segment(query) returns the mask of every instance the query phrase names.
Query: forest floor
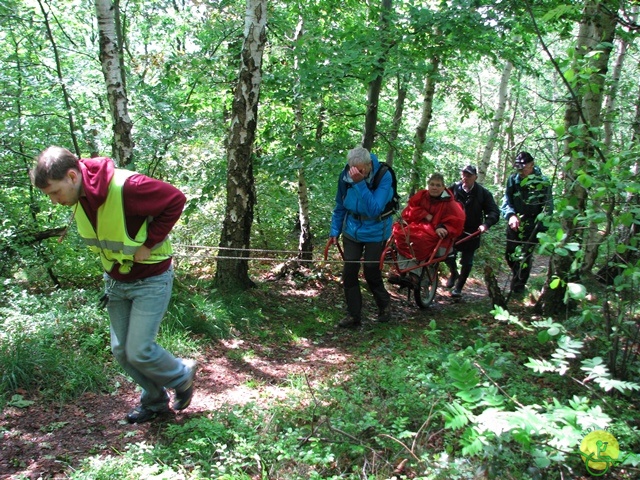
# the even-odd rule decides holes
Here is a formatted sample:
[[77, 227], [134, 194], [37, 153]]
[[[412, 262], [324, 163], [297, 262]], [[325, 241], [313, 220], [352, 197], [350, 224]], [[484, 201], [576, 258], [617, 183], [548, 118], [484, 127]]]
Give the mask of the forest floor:
[[[62, 405], [42, 402], [37, 398], [28, 398], [35, 402], [26, 408], [9, 407], [0, 413], [0, 479], [64, 479], [88, 457], [116, 455], [126, 450], [128, 445], [143, 442], [154, 444], [160, 437], [164, 425], [169, 422], [182, 423], [191, 418], [204, 415], [225, 405], [251, 402], [267, 404], [285, 395], [286, 380], [293, 375], [304, 375], [310, 385], [322, 382], [324, 378], [339, 370], [348, 370], [356, 357], [358, 338], [381, 326], [368, 320], [360, 330], [346, 331], [336, 328], [318, 337], [296, 343], [268, 344], [258, 338], [234, 338], [213, 342], [201, 353], [194, 397], [191, 406], [183, 412], [164, 416], [146, 424], [130, 425], [123, 420], [127, 411], [137, 404], [139, 395], [134, 384], [124, 377], [120, 378], [117, 391], [110, 393], [85, 393], [75, 401]], [[470, 310], [471, 304], [490, 303], [483, 282], [470, 278], [460, 299], [452, 299], [444, 286], [445, 278], [441, 278], [441, 284], [434, 302], [426, 311], [418, 309], [412, 299], [407, 301], [406, 291], [390, 285], [389, 290], [393, 297], [393, 321], [418, 332], [434, 317], [437, 321], [457, 320]], [[308, 297], [320, 296], [325, 307], [343, 304], [339, 280], [326, 282], [309, 282], [301, 287], [285, 280], [274, 282], [268, 291], [256, 289], [265, 310], [286, 304], [287, 311], [295, 311], [296, 302], [301, 312], [308, 309]], [[539, 258], [533, 275], [544, 275], [547, 263]], [[255, 352], [250, 357], [236, 360], [239, 356], [229, 354], [235, 350]], [[374, 311], [370, 294], [364, 292], [365, 304], [373, 318]], [[518, 300], [515, 308], [523, 307], [530, 299]]]

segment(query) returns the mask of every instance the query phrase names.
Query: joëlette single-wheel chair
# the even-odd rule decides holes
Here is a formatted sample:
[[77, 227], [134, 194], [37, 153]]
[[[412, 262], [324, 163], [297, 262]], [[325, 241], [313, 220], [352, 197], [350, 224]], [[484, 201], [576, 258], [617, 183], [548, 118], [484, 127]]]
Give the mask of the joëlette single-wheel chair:
[[[454, 247], [471, 239], [481, 234], [479, 230], [459, 240], [448, 238], [440, 238], [430, 255], [425, 259], [419, 260], [414, 257], [406, 268], [401, 268], [398, 262], [399, 253], [396, 246], [396, 242], [393, 233], [382, 253], [380, 260], [380, 269], [383, 270], [386, 263], [390, 264], [393, 272], [397, 273], [400, 277], [406, 277], [406, 282], [402, 282], [401, 286], [407, 288], [407, 299], [410, 299], [412, 292], [416, 303], [422, 309], [427, 308], [434, 300], [437, 290], [439, 282], [439, 270], [440, 262], [444, 261], [451, 252]], [[414, 273], [419, 277], [419, 282], [415, 284], [409, 280], [407, 273], [420, 269], [420, 274]]]
[[[419, 277], [419, 283], [415, 285], [408, 281], [403, 286], [407, 287], [407, 296], [408, 300], [413, 292], [416, 303], [420, 308], [426, 308], [431, 304], [435, 297], [438, 285], [439, 266], [440, 262], [444, 261], [451, 252], [454, 246], [462, 243], [480, 234], [479, 230], [457, 241], [453, 241], [450, 238], [440, 239], [431, 254], [427, 259], [420, 261], [413, 259], [417, 264], [404, 269], [398, 265], [398, 254], [393, 233], [388, 241], [382, 253], [379, 264], [382, 271], [386, 263], [390, 264], [393, 271], [400, 275], [422, 268], [422, 271]], [[324, 260], [327, 261], [330, 248], [332, 244], [328, 239], [324, 251]], [[338, 242], [336, 246], [342, 259], [344, 260], [343, 250]]]

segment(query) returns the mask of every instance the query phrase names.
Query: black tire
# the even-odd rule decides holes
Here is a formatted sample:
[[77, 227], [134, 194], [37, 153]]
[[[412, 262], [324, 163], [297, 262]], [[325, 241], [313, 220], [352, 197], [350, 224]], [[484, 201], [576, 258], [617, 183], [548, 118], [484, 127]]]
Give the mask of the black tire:
[[420, 287], [414, 290], [416, 303], [420, 308], [425, 309], [431, 304], [435, 297], [438, 285], [438, 277], [439, 263], [434, 263], [427, 266], [423, 267], [420, 279]]

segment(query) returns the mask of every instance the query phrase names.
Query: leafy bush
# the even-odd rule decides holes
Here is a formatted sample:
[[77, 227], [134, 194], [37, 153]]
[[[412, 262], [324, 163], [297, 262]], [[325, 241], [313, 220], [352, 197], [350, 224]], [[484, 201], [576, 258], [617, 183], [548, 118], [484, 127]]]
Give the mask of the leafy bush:
[[5, 399], [13, 392], [19, 389], [61, 401], [78, 396], [82, 391], [108, 389], [111, 359], [108, 323], [103, 312], [97, 310], [92, 295], [84, 291], [57, 291], [50, 294], [32, 294], [15, 286], [4, 289], [6, 306], [1, 308], [2, 326], [0, 333], [0, 362], [3, 366], [0, 382], [0, 397]]

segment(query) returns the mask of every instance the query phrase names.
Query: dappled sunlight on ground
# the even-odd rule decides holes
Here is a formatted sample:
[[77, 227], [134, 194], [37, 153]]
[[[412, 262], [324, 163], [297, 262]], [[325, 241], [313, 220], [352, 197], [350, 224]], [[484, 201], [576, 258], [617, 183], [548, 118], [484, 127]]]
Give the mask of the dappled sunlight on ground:
[[[193, 402], [185, 412], [166, 415], [149, 424], [129, 425], [122, 418], [136, 404], [140, 395], [134, 384], [124, 377], [114, 378], [114, 392], [86, 393], [75, 401], [65, 405], [44, 404], [36, 397], [33, 405], [24, 408], [7, 407], [0, 416], [0, 478], [65, 478], [67, 472], [87, 457], [113, 455], [126, 450], [129, 444], [145, 441], [151, 443], [159, 442], [165, 423], [181, 423], [191, 418], [211, 415], [220, 408], [252, 402], [266, 407], [282, 400], [293, 390], [311, 392], [314, 388], [331, 380], [347, 377], [361, 355], [362, 340], [373, 341], [394, 328], [412, 328], [418, 336], [433, 319], [439, 326], [451, 321], [466, 322], [471, 320], [501, 327], [487, 316], [476, 318], [469, 305], [477, 305], [486, 311], [491, 307], [483, 283], [476, 279], [469, 279], [461, 299], [453, 299], [445, 286], [447, 271], [441, 271], [441, 281], [434, 303], [425, 310], [418, 309], [412, 295], [408, 300], [405, 289], [389, 286], [392, 301], [393, 321], [383, 325], [372, 323], [377, 312], [371, 296], [363, 286], [364, 311], [367, 317], [362, 328], [354, 331], [340, 330], [335, 324], [345, 310], [339, 275], [339, 266], [335, 266], [333, 273], [326, 271], [320, 276], [265, 279], [253, 293], [269, 323], [244, 334], [234, 333], [235, 337], [211, 342], [198, 356], [199, 368]], [[314, 309], [320, 311], [325, 318], [316, 318]]]

